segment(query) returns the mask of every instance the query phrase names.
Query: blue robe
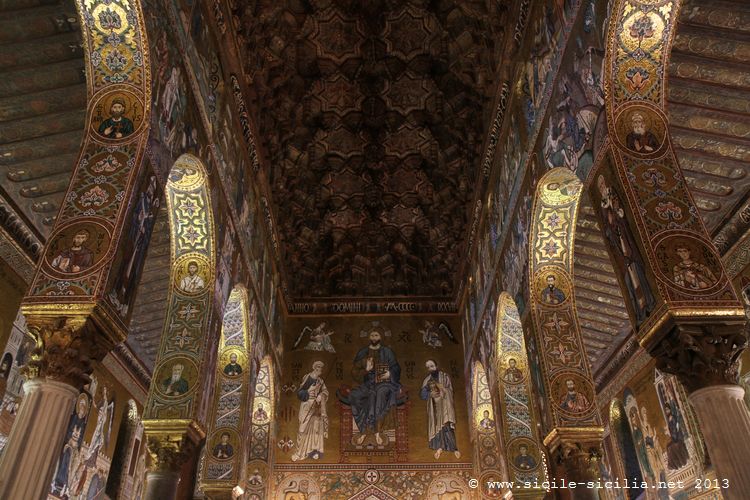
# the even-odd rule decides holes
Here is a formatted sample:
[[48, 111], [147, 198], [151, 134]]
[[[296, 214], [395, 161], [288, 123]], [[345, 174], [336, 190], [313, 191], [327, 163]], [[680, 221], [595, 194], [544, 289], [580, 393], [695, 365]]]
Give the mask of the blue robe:
[[[379, 349], [370, 350], [370, 346], [360, 349], [355, 357], [352, 372], [355, 379], [362, 383], [352, 390], [348, 399], [352, 409], [352, 414], [360, 433], [381, 431], [379, 423], [397, 403], [397, 397], [400, 390], [400, 374], [401, 370], [394, 352], [389, 348], [381, 345]], [[376, 382], [376, 370], [378, 364], [387, 365], [391, 380]], [[366, 361], [368, 357], [374, 358], [375, 369], [366, 372]]]

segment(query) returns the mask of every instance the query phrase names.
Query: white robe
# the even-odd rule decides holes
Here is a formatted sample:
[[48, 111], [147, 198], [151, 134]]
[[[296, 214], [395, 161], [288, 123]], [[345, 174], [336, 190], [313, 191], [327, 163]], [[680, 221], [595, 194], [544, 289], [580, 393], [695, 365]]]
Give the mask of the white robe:
[[204, 281], [201, 277], [197, 275], [192, 276], [187, 276], [183, 277], [180, 283], [180, 289], [185, 292], [192, 293], [196, 292], [203, 289], [205, 285]]
[[[438, 376], [438, 383], [440, 386], [440, 396], [436, 398], [429, 397], [427, 400], [428, 404], [428, 432], [429, 440], [431, 440], [442, 430], [443, 426], [449, 422], [455, 424], [456, 420], [454, 407], [453, 390], [450, 378], [445, 372], [439, 371]], [[422, 387], [426, 387], [432, 378], [429, 374], [423, 381]]]
[[[292, 456], [293, 461], [306, 459], [311, 452], [316, 451], [322, 453], [324, 449], [324, 440], [328, 432], [328, 419], [326, 406], [329, 395], [328, 389], [321, 377], [308, 388], [308, 400], [300, 402], [299, 415], [299, 422], [296, 451]], [[307, 374], [303, 379], [300, 386], [304, 386], [311, 374]], [[319, 404], [316, 400], [318, 395], [322, 396]]]

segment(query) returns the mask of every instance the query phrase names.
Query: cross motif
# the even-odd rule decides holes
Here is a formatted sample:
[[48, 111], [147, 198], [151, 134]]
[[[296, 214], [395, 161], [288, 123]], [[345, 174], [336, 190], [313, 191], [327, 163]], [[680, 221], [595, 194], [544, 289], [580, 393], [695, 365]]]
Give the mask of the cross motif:
[[191, 245], [194, 245], [197, 240], [201, 237], [200, 233], [195, 229], [196, 228], [191, 226], [186, 229], [185, 233], [185, 237], [189, 242], [190, 240]]
[[558, 252], [560, 248], [557, 243], [557, 242], [550, 240], [544, 245], [543, 250], [546, 254], [548, 256], [552, 256], [558, 253]]
[[562, 363], [566, 363], [569, 357], [569, 355], [573, 354], [573, 351], [568, 351], [562, 343], [559, 343], [556, 354], [559, 354], [559, 357]]
[[566, 329], [570, 324], [566, 321], [558, 316], [556, 311], [552, 316], [551, 320], [544, 324], [543, 327], [550, 329], [554, 329], [554, 330], [558, 336], [562, 335], [564, 329]]
[[188, 328], [183, 328], [183, 330], [176, 335], [174, 339], [181, 349], [184, 348], [185, 345], [191, 343], [192, 337], [187, 329]]
[[188, 321], [199, 313], [199, 309], [192, 304], [187, 304], [181, 308], [178, 314], [183, 320]]
[[182, 211], [188, 214], [188, 216], [192, 218], [198, 210], [199, 208], [193, 200], [187, 199], [189, 200], [184, 200], [180, 207]]
[[379, 479], [380, 475], [377, 471], [373, 469], [370, 469], [366, 471], [364, 476], [365, 480], [368, 484], [372, 484], [376, 483]]

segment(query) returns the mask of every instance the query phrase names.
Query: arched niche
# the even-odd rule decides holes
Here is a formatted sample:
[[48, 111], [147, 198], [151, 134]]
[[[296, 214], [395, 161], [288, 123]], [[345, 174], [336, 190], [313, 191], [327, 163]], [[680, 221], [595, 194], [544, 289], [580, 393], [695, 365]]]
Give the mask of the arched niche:
[[155, 365], [145, 413], [147, 419], [167, 418], [172, 419], [195, 419], [200, 405], [204, 356], [209, 316], [212, 301], [215, 267], [215, 231], [207, 172], [200, 160], [193, 155], [185, 154], [178, 158], [170, 172], [165, 191], [170, 237], [170, 270], [167, 306], [158, 355]]
[[640, 485], [643, 479], [636, 450], [634, 445], [633, 438], [622, 401], [618, 399], [613, 399], [610, 404], [609, 411], [609, 423], [615, 449], [618, 457], [611, 457], [610, 463], [614, 465], [614, 463], [618, 463], [621, 468], [618, 472], [618, 477], [611, 479], [627, 480], [629, 485], [633, 481], [634, 488], [627, 490], [627, 498], [633, 500], [637, 498], [642, 492]]
[[506, 292], [502, 292], [498, 299], [495, 339], [495, 360], [501, 412], [500, 418], [505, 457], [511, 480], [532, 482], [541, 482], [545, 477], [543, 452], [537, 430], [537, 419], [531, 404], [532, 392], [530, 372], [523, 331], [518, 309], [512, 297]]
[[217, 349], [217, 361], [215, 369], [215, 384], [212, 407], [209, 414], [207, 441], [201, 472], [201, 489], [208, 493], [219, 491], [229, 494], [233, 487], [237, 485], [241, 477], [244, 462], [247, 455], [246, 444], [251, 419], [243, 409], [249, 406], [251, 398], [249, 387], [250, 383], [252, 349], [249, 328], [249, 308], [248, 293], [245, 287], [237, 286], [231, 291], [224, 310], [221, 335]]

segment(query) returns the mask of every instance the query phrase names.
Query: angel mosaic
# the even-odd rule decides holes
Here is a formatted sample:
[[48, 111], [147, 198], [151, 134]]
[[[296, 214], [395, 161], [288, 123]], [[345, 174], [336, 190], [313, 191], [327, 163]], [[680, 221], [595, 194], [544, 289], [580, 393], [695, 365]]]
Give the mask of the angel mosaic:
[[458, 342], [449, 327], [444, 321], [436, 325], [433, 321], [426, 320], [424, 324], [424, 328], [418, 331], [422, 334], [423, 343], [429, 347], [434, 348], [442, 347], [443, 344], [441, 338], [441, 334], [445, 335], [452, 343], [458, 343]]
[[306, 335], [309, 335], [309, 341], [303, 348], [304, 350], [317, 351], [324, 351], [332, 353], [336, 352], [331, 342], [330, 338], [335, 332], [331, 330], [327, 330], [327, 322], [321, 322], [317, 327], [313, 328], [306, 326], [303, 328], [293, 346], [293, 349], [297, 349]]

